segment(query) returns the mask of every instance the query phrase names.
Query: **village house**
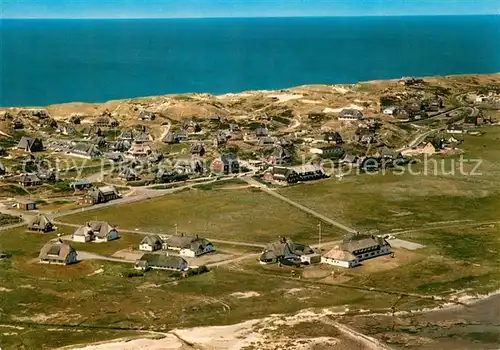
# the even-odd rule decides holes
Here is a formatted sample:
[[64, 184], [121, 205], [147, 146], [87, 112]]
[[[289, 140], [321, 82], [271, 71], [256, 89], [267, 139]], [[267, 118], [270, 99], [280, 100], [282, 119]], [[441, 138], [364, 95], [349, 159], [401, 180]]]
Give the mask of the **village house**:
[[135, 266], [136, 269], [143, 270], [145, 271], [149, 269], [171, 270], [176, 271], [186, 271], [189, 269], [189, 265], [186, 260], [179, 256], [166, 255], [146, 253], [140, 259], [136, 261]]
[[197, 155], [201, 157], [204, 156], [205, 152], [205, 149], [203, 144], [201, 143], [194, 143], [196, 144], [191, 144], [189, 151], [191, 155]]
[[327, 177], [322, 168], [318, 166], [311, 164], [302, 165], [289, 167], [277, 166], [273, 166], [270, 170], [266, 172], [263, 176], [266, 181], [281, 183], [295, 183], [301, 181], [308, 181], [320, 179]]
[[342, 244], [336, 247], [322, 257], [322, 262], [327, 264], [349, 268], [359, 265], [361, 261], [392, 253], [391, 246], [383, 237], [371, 235], [358, 234], [350, 234], [345, 237]]
[[238, 158], [234, 154], [230, 153], [225, 153], [227, 154], [223, 154], [212, 162], [212, 171], [219, 173], [229, 174], [234, 173], [238, 173], [240, 169]]
[[361, 143], [365, 144], [372, 143], [376, 142], [376, 136], [374, 131], [369, 128], [365, 127], [358, 127], [355, 132], [355, 135], [354, 140]]
[[130, 167], [125, 167], [119, 172], [118, 177], [119, 178], [126, 181], [133, 181], [139, 179], [139, 177], [134, 169]]
[[25, 210], [27, 211], [36, 209], [36, 204], [33, 200], [29, 199], [28, 199], [18, 198], [20, 199], [16, 199], [16, 205], [17, 209], [21, 210]]
[[312, 248], [306, 245], [294, 243], [293, 240], [283, 237], [278, 240], [271, 242], [265, 247], [259, 258], [260, 264], [271, 264], [276, 263], [285, 264], [285, 265], [290, 263], [295, 264], [299, 263], [306, 264], [315, 264], [321, 262], [321, 256], [313, 251]]
[[277, 142], [277, 138], [275, 137], [262, 137], [258, 139], [257, 145], [263, 147], [268, 146], [272, 146], [276, 144]]
[[362, 112], [360, 110], [356, 109], [343, 109], [339, 112], [338, 119], [338, 120], [343, 121], [352, 121], [363, 120], [364, 117]]
[[104, 115], [99, 117], [95, 120], [93, 125], [100, 128], [113, 128], [118, 127], [119, 124], [118, 121], [111, 117], [107, 115]]
[[293, 157], [292, 152], [288, 149], [284, 147], [280, 146], [274, 146], [272, 152], [265, 160], [266, 163], [272, 165], [279, 165], [291, 162]]
[[72, 136], [76, 134], [77, 132], [73, 124], [69, 123], [65, 123], [63, 124], [58, 124], [56, 132], [61, 133], [61, 134], [67, 136]]
[[36, 174], [23, 174], [19, 176], [18, 181], [19, 184], [24, 187], [29, 187], [34, 186], [41, 185], [42, 181], [40, 180]]
[[39, 256], [39, 263], [66, 265], [78, 262], [77, 261], [77, 253], [75, 249], [69, 245], [60, 241], [56, 242], [50, 242], [44, 245], [41, 250]]
[[89, 221], [84, 225], [80, 227], [73, 233], [72, 238], [73, 242], [78, 242], [85, 243], [90, 241], [94, 241], [98, 243], [111, 241], [118, 238], [118, 233], [115, 227], [114, 227], [107, 222], [101, 221]]
[[120, 198], [120, 195], [114, 186], [103, 186], [94, 189], [90, 191], [90, 196], [92, 203], [92, 204], [96, 204], [108, 202], [108, 201]]
[[337, 158], [341, 158], [343, 156], [344, 152], [343, 148], [341, 146], [337, 145], [328, 145], [330, 146], [311, 147], [309, 150], [310, 153], [319, 155], [325, 157]]
[[198, 124], [198, 123], [190, 119], [186, 120], [184, 120], [182, 124], [182, 129], [189, 133], [195, 133], [201, 130], [201, 129]]
[[107, 141], [106, 141], [105, 137], [96, 135], [90, 139], [90, 143], [98, 147], [99, 148], [103, 148], [107, 145]]
[[24, 136], [23, 136], [19, 142], [17, 146], [17, 148], [22, 150], [26, 152], [39, 152], [43, 151], [44, 148], [41, 139], [37, 138], [31, 138]]
[[69, 187], [75, 190], [81, 190], [89, 188], [92, 186], [92, 183], [85, 179], [79, 179], [81, 180], [76, 180], [74, 181], [69, 183]]
[[146, 144], [142, 143], [134, 142], [130, 148], [126, 153], [131, 156], [139, 158], [143, 157], [147, 157], [152, 151], [150, 146]]
[[342, 144], [343, 142], [343, 140], [339, 132], [333, 131], [329, 131], [331, 132], [327, 132], [323, 133], [323, 141], [330, 143], [337, 144]]
[[154, 112], [145, 110], [142, 110], [139, 114], [138, 119], [144, 121], [153, 121], [156, 119], [156, 115]]
[[90, 138], [97, 135], [97, 136], [101, 136], [102, 134], [102, 129], [96, 126], [89, 126], [84, 128], [83, 127], [81, 134], [82, 132], [82, 136], [86, 138]]
[[269, 135], [269, 132], [267, 128], [265, 127], [259, 127], [255, 129], [255, 135], [257, 138], [266, 137]]
[[23, 122], [19, 119], [16, 119], [11, 122], [13, 123], [11, 123], [14, 130], [19, 130], [24, 128], [24, 126]]
[[163, 250], [171, 250], [178, 251], [181, 256], [190, 257], [195, 257], [214, 251], [213, 244], [204, 238], [183, 236], [172, 236], [164, 240], [162, 246]]
[[45, 233], [53, 230], [53, 224], [52, 222], [46, 215], [42, 214], [37, 214], [36, 216], [29, 218], [28, 223], [28, 230], [32, 231], [43, 232]]
[[424, 80], [420, 78], [412, 77], [402, 77], [398, 82], [399, 84], [408, 86], [413, 85], [424, 83]]
[[75, 144], [68, 153], [73, 156], [88, 159], [94, 159], [98, 158], [102, 156], [102, 153], [96, 145], [90, 143], [80, 142], [76, 144]]
[[392, 106], [390, 107], [384, 108], [382, 112], [385, 115], [394, 115], [398, 107]]
[[139, 245], [139, 250], [152, 252], [154, 251], [161, 250], [163, 246], [163, 242], [159, 236], [157, 235], [146, 235], [141, 241]]
[[345, 153], [343, 157], [340, 160], [340, 164], [347, 165], [352, 165], [357, 163], [359, 159], [359, 157], [355, 155], [351, 154]]
[[446, 133], [451, 134], [462, 134], [466, 132], [464, 128], [461, 126], [456, 125], [452, 125], [447, 128]]

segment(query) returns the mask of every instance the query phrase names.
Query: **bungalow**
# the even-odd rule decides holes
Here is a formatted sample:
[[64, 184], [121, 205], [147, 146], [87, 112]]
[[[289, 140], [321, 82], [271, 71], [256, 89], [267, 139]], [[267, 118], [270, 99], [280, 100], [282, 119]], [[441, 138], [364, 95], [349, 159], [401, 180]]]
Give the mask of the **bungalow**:
[[115, 227], [104, 221], [88, 221], [85, 225], [80, 227], [73, 233], [72, 237], [72, 241], [86, 243], [84, 242], [94, 241], [99, 243], [114, 240], [118, 238], [118, 233]]
[[33, 201], [29, 199], [17, 199], [16, 201], [16, 205], [17, 209], [29, 211], [27, 210], [35, 210], [36, 208], [36, 203]]
[[150, 146], [146, 144], [134, 142], [131, 147], [126, 153], [134, 157], [147, 157], [152, 151]]
[[181, 271], [185, 271], [189, 269], [189, 266], [186, 260], [179, 256], [174, 256], [157, 254], [145, 253], [140, 259], [136, 261], [135, 268], [140, 270], [157, 269], [168, 270]]
[[258, 142], [258, 146], [271, 146], [276, 144], [277, 142], [277, 138], [275, 137], [266, 137], [268, 136], [259, 138]]
[[383, 237], [371, 235], [365, 235], [357, 233], [355, 234], [351, 234], [345, 237], [342, 244], [326, 254], [322, 259], [322, 262], [332, 265], [347, 267], [347, 268], [357, 266], [361, 261], [384, 255], [391, 254], [392, 252], [390, 244]]
[[60, 134], [68, 136], [71, 135], [75, 135], [77, 132], [73, 124], [67, 123], [65, 124], [59, 124], [57, 128], [57, 132], [62, 133]]
[[117, 141], [111, 145], [111, 150], [118, 152], [124, 152], [128, 151], [131, 147], [131, 142], [127, 140], [121, 140]]
[[398, 83], [402, 85], [406, 85], [407, 86], [419, 84], [423, 83], [424, 81], [423, 79], [414, 77], [402, 77], [399, 81]]
[[234, 173], [238, 173], [240, 169], [238, 160], [237, 156], [231, 153], [222, 154], [217, 160], [216, 158], [212, 163], [212, 169], [214, 172], [228, 174]]
[[22, 174], [19, 178], [18, 183], [24, 187], [27, 187], [41, 185], [42, 181], [40, 180], [36, 174]]
[[89, 181], [84, 179], [79, 179], [81, 180], [72, 181], [74, 182], [69, 183], [69, 187], [75, 190], [82, 190], [88, 188], [89, 188], [93, 185]]
[[323, 263], [335, 266], [338, 266], [346, 268], [351, 268], [359, 265], [359, 261], [357, 257], [349, 252], [338, 248], [340, 247], [335, 247], [324, 255], [322, 256], [321, 261]]
[[107, 115], [103, 115], [103, 116], [97, 118], [94, 122], [94, 126], [98, 127], [111, 128], [117, 127], [119, 124], [119, 122], [113, 118]]
[[32, 217], [28, 220], [28, 230], [32, 231], [43, 232], [48, 232], [53, 230], [53, 224], [49, 218], [45, 215], [41, 214], [37, 214], [36, 216]]
[[41, 139], [37, 138], [31, 138], [23, 136], [19, 142], [17, 146], [17, 148], [22, 150], [26, 152], [38, 152], [43, 151], [44, 148]]
[[310, 148], [309, 152], [313, 154], [317, 154], [323, 156], [337, 158], [341, 158], [344, 154], [345, 153], [342, 147], [338, 145], [333, 145], [335, 146], [312, 147]]
[[76, 263], [77, 259], [77, 253], [75, 249], [69, 245], [60, 241], [56, 243], [50, 242], [44, 245], [41, 250], [39, 255], [39, 259], [40, 263], [52, 264], [65, 265]]
[[462, 126], [452, 125], [447, 128], [446, 133], [451, 134], [461, 134], [465, 133], [465, 129]]
[[392, 107], [388, 107], [383, 110], [383, 114], [386, 115], [394, 115], [397, 109], [397, 107], [391, 106]]
[[323, 133], [323, 139], [325, 142], [337, 144], [342, 144], [343, 142], [343, 140], [340, 134], [341, 133], [339, 133], [335, 131], [329, 131], [331, 132], [327, 132]]
[[184, 120], [182, 124], [182, 129], [188, 132], [189, 133], [194, 133], [200, 130], [201, 130], [198, 124], [194, 121], [189, 119], [190, 120]]
[[156, 119], [156, 115], [154, 112], [145, 110], [142, 110], [139, 114], [138, 119], [144, 121], [153, 121]]
[[213, 244], [206, 239], [205, 238], [181, 236], [171, 236], [164, 241], [162, 248], [166, 250], [172, 250], [179, 251], [180, 256], [192, 257], [196, 257], [203, 254], [208, 253], [213, 251]]
[[102, 135], [102, 129], [96, 126], [91, 126], [89, 127], [85, 127], [82, 131], [82, 136], [87, 138], [95, 136], [95, 135], [100, 136]]
[[138, 179], [139, 178], [136, 172], [133, 168], [129, 167], [126, 167], [122, 169], [118, 175], [118, 179], [119, 178], [126, 181], [133, 181]]
[[13, 129], [17, 130], [25, 128], [24, 127], [24, 125], [22, 121], [18, 119], [16, 119], [12, 121], [12, 125]]
[[295, 243], [291, 240], [283, 237], [278, 240], [270, 243], [266, 246], [260, 256], [259, 260], [261, 264], [270, 264], [279, 262], [281, 264], [293, 263], [294, 264], [300, 263], [307, 264], [315, 264], [321, 262], [321, 256], [313, 251], [312, 248], [306, 245]]
[[107, 202], [111, 200], [118, 199], [120, 196], [118, 192], [115, 187], [111, 186], [104, 186], [93, 189], [90, 193], [92, 204], [96, 204], [103, 203]]
[[189, 150], [192, 155], [198, 155], [202, 157], [205, 153], [205, 149], [203, 144], [201, 143], [196, 143], [191, 145]]
[[343, 164], [354, 164], [358, 162], [359, 157], [355, 155], [346, 153], [340, 160], [340, 163]]
[[364, 144], [373, 143], [376, 141], [375, 132], [369, 128], [363, 127], [359, 127], [355, 132], [355, 141], [359, 142]]
[[73, 146], [73, 147], [69, 152], [70, 155], [77, 157], [89, 159], [93, 159], [98, 158], [102, 156], [102, 152], [100, 151], [96, 145], [88, 143], [80, 142]]
[[269, 164], [274, 164], [272, 165], [288, 163], [292, 161], [292, 152], [288, 149], [281, 146], [275, 146], [271, 155], [268, 157], [267, 162]]
[[162, 245], [163, 243], [159, 236], [157, 235], [146, 235], [141, 241], [139, 245], [139, 250], [146, 251], [150, 251], [150, 252], [162, 249]]
[[339, 114], [338, 119], [338, 120], [343, 121], [352, 121], [361, 120], [364, 118], [363, 114], [360, 110], [356, 109], [342, 109]]
[[259, 127], [255, 129], [255, 135], [257, 138], [266, 137], [268, 136], [269, 132], [267, 128], [265, 127]]

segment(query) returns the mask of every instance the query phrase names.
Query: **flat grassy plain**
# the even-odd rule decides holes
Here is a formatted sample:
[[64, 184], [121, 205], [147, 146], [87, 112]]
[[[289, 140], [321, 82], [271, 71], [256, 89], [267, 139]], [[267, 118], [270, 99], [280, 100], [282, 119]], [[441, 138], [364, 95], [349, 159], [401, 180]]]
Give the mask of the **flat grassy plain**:
[[[135, 203], [115, 206], [76, 214], [60, 218], [60, 221], [71, 223], [80, 223], [96, 219], [105, 220], [123, 229], [172, 234], [177, 223], [179, 232], [193, 235], [197, 234], [209, 238], [252, 243], [266, 243], [281, 236], [285, 236], [297, 241], [314, 244], [317, 240], [317, 225], [319, 221], [295, 208], [258, 190], [249, 188], [231, 190], [225, 189], [220, 191], [195, 189]], [[335, 240], [342, 236], [342, 231], [323, 224], [323, 240]]]

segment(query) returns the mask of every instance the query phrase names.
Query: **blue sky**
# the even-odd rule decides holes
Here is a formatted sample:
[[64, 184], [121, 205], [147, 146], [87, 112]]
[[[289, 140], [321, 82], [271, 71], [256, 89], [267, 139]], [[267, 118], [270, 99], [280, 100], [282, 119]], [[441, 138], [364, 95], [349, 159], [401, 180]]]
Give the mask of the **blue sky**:
[[257, 17], [302, 16], [345, 16], [398, 15], [449, 15], [472, 14], [500, 14], [500, 0], [0, 0], [0, 12], [2, 18], [174, 18], [197, 17]]

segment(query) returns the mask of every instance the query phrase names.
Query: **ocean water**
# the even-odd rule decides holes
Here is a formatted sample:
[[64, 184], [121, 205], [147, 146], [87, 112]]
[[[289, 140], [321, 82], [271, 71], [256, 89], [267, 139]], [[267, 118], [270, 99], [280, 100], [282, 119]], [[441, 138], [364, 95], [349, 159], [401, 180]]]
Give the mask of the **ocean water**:
[[416, 76], [500, 72], [500, 16], [465, 16], [443, 17], [431, 17], [263, 18], [241, 19], [95, 20], [0, 20], [0, 106], [41, 105], [74, 101], [99, 102], [113, 99], [187, 92], [208, 92], [216, 94], [254, 89], [278, 89], [304, 84], [337, 83], [353, 83], [364, 80], [396, 78], [412, 75]]

